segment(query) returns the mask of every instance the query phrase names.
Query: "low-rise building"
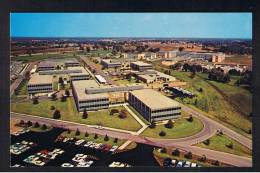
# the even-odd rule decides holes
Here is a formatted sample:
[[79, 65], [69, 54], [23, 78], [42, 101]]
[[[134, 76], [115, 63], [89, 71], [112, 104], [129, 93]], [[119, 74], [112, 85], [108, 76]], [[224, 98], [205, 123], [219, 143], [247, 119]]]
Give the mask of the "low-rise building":
[[71, 59], [66, 59], [64, 63], [66, 67], [73, 67], [80, 66], [80, 64], [77, 59], [73, 58]]
[[143, 71], [147, 70], [152, 69], [152, 65], [141, 61], [135, 61], [137, 62], [132, 62], [130, 63], [130, 67], [134, 70]]
[[73, 73], [68, 76], [70, 76], [70, 80], [73, 81], [82, 80], [86, 80], [90, 79], [90, 74], [86, 72], [81, 72], [83, 73]]
[[221, 62], [225, 60], [225, 54], [223, 53], [216, 53], [218, 54], [213, 54], [212, 56], [212, 60], [210, 60], [214, 63], [218, 63]]
[[56, 64], [50, 61], [41, 61], [38, 65], [37, 70], [40, 71], [55, 70]]
[[46, 93], [54, 91], [53, 90], [53, 77], [49, 75], [47, 75], [41, 76], [37, 74], [33, 74], [30, 79], [27, 85], [28, 94], [42, 93]]
[[79, 81], [72, 81], [72, 88], [73, 96], [75, 100], [76, 105], [79, 112], [81, 112], [85, 110], [90, 111], [98, 110], [103, 109], [107, 109], [109, 105], [109, 98], [107, 93], [88, 94], [86, 92], [86, 88], [94, 88], [99, 87], [95, 80], [83, 80]]
[[169, 98], [154, 90], [150, 89], [146, 89], [142, 90], [137, 90], [129, 92], [129, 96], [128, 100], [131, 106], [133, 106], [144, 118], [150, 122], [155, 121], [159, 121], [173, 119], [179, 118], [181, 115], [181, 107], [179, 103]]
[[122, 63], [118, 61], [111, 59], [102, 59], [101, 61], [101, 65], [102, 65], [106, 68], [110, 68], [121, 67], [121, 65]]

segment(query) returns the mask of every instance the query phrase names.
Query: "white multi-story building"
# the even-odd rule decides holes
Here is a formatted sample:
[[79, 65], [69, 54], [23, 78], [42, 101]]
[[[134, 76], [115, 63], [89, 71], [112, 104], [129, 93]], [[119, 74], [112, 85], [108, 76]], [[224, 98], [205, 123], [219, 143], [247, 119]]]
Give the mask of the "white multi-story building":
[[129, 92], [129, 96], [128, 100], [131, 106], [133, 106], [144, 118], [150, 122], [155, 121], [160, 121], [179, 118], [181, 115], [181, 107], [179, 103], [169, 98], [154, 90], [150, 89], [146, 89], [142, 90], [137, 90]]
[[46, 93], [54, 91], [53, 90], [53, 77], [49, 75], [47, 75], [41, 76], [37, 74], [33, 74], [30, 79], [27, 85], [28, 94], [42, 93]]

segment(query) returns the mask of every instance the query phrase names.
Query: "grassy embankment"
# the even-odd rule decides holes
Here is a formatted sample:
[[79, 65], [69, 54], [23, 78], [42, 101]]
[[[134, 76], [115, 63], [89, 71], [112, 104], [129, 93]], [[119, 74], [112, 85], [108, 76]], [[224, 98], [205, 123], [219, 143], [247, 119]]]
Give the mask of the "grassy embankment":
[[[102, 124], [102, 126], [115, 128], [133, 131], [138, 131], [141, 127], [141, 125], [128, 113], [126, 118], [124, 119], [119, 118], [117, 115], [109, 115], [109, 110], [104, 110], [88, 112], [88, 118], [86, 119], [82, 119], [82, 113], [78, 113], [74, 100], [70, 97], [65, 102], [61, 102], [60, 100], [53, 101], [49, 100], [39, 100], [39, 103], [35, 105], [28, 101], [27, 102], [13, 103], [11, 105], [11, 111], [21, 113], [29, 114], [38, 116], [43, 117], [52, 118], [53, 116], [53, 110], [50, 109], [51, 106], [53, 106], [57, 109], [60, 110], [61, 116], [61, 120], [69, 121], [79, 123], [91, 125], [97, 125]], [[121, 106], [119, 107], [113, 107], [113, 109], [118, 109], [119, 111], [126, 108]]]

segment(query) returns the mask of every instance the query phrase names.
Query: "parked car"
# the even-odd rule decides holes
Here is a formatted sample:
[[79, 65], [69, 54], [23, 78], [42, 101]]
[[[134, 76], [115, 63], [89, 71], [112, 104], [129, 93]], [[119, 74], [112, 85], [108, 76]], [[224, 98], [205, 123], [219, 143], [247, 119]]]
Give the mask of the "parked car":
[[63, 167], [73, 167], [75, 166], [70, 163], [64, 163], [60, 166]]

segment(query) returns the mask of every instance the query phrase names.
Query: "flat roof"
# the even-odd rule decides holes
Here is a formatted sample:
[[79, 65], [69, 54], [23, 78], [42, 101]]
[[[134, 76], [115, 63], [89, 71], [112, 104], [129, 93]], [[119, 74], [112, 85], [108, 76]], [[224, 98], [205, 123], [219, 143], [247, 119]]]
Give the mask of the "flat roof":
[[137, 61], [135, 62], [130, 62], [133, 64], [140, 66], [152, 66], [152, 65], [141, 61]]
[[53, 82], [53, 76], [51, 75], [44, 75], [34, 74], [32, 75], [31, 76], [31, 77], [28, 83], [28, 85], [43, 84], [48, 84]]
[[107, 82], [103, 76], [99, 75], [95, 75], [95, 76], [99, 82], [106, 83]]
[[161, 109], [165, 108], [181, 106], [180, 105], [178, 102], [171, 99], [163, 95], [159, 92], [151, 89], [142, 89], [144, 90], [139, 90], [131, 91], [130, 93], [132, 94], [140, 100], [146, 105], [152, 109]]
[[55, 65], [55, 63], [50, 61], [42, 61], [38, 64], [38, 68], [41, 67], [54, 67]]
[[86, 94], [85, 90], [86, 88], [99, 87], [99, 86], [96, 82], [95, 80], [83, 80], [79, 81], [72, 81], [72, 84], [75, 90], [75, 92], [77, 96], [78, 100], [88, 100], [101, 98], [108, 97], [108, 94], [106, 93], [90, 94]]

